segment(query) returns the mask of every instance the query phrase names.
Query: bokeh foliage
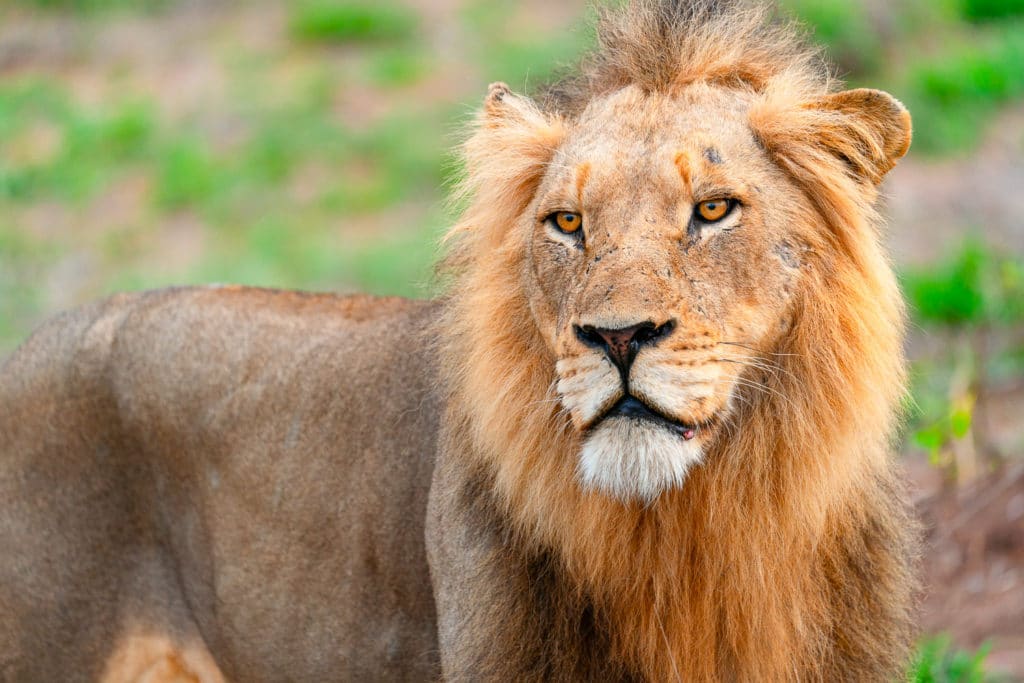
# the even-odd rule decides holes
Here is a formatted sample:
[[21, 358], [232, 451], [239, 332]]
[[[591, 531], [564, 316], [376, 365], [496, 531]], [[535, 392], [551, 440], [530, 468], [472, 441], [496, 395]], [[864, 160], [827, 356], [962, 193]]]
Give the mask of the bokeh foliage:
[[409, 9], [399, 5], [383, 3], [319, 0], [299, 2], [293, 11], [290, 23], [292, 33], [298, 38], [313, 41], [342, 43], [352, 41], [408, 40], [414, 36], [417, 28], [417, 16]]
[[908, 672], [908, 683], [997, 683], [1001, 678], [986, 673], [985, 660], [991, 648], [989, 644], [984, 645], [973, 652], [960, 650], [953, 647], [950, 638], [944, 634], [923, 640]]
[[902, 282], [915, 323], [943, 343], [931, 353], [915, 359], [912, 375], [912, 398], [909, 411], [911, 440], [914, 444], [928, 452], [933, 463], [944, 468], [953, 480], [974, 476], [984, 469], [992, 459], [1003, 455], [990, 436], [987, 423], [977, 415], [988, 403], [993, 387], [1007, 384], [1024, 375], [1024, 349], [1012, 341], [1015, 330], [1024, 329], [1024, 261], [1014, 255], [998, 252], [976, 239], [969, 239], [942, 261], [927, 268], [919, 267], [903, 271]]

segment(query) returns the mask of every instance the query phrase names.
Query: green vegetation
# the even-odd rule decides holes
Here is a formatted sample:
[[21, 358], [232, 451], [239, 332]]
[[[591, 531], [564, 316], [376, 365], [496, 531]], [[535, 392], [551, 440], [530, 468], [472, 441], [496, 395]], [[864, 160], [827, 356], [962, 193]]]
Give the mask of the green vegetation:
[[830, 56], [843, 72], [858, 74], [875, 73], [884, 63], [883, 44], [879, 31], [873, 26], [865, 4], [846, 0], [787, 0], [784, 4], [787, 10], [801, 19], [813, 33], [815, 40], [828, 46]]
[[14, 0], [14, 2], [29, 6], [51, 11], [72, 12], [78, 14], [100, 14], [115, 11], [147, 12], [162, 9], [169, 5], [173, 0]]
[[416, 15], [407, 9], [394, 3], [344, 0], [315, 0], [311, 2], [300, 2], [293, 12], [290, 30], [299, 38], [312, 41], [335, 42], [389, 40], [400, 40], [412, 37], [417, 27]]
[[996, 20], [1016, 16], [1024, 15], [1024, 0], [961, 0], [961, 10], [964, 17], [973, 21]]
[[509, 25], [515, 23], [514, 4], [491, 2], [487, 0], [474, 0], [469, 2], [463, 12], [465, 24], [470, 28], [468, 35], [473, 44], [473, 51], [478, 55], [482, 70], [490, 81], [500, 80], [509, 83], [514, 89], [526, 91], [534, 90], [562, 70], [573, 65], [582, 54], [594, 44], [594, 35], [582, 22], [569, 28], [538, 30], [534, 27], [521, 31], [509, 30]]
[[[259, 88], [247, 89], [235, 103], [246, 123], [245, 134], [225, 142], [195, 119], [171, 120], [161, 116], [157, 102], [137, 99], [86, 107], [74, 103], [69, 92], [58, 84], [15, 79], [0, 85], [0, 136], [10, 143], [0, 148], [0, 337], [6, 348], [25, 334], [30, 323], [47, 305], [41, 279], [50, 271], [110, 263], [110, 273], [97, 292], [189, 282], [228, 281], [265, 286], [363, 289], [380, 293], [425, 294], [434, 258], [432, 246], [443, 225], [440, 215], [413, 225], [397, 225], [394, 237], [348, 235], [344, 225], [365, 220], [359, 217], [410, 201], [426, 206], [438, 203], [445, 162], [445, 123], [455, 117], [449, 107], [436, 105], [416, 113], [384, 115], [355, 130], [331, 115], [331, 101], [312, 87], [297, 86], [293, 96], [269, 105]], [[195, 264], [160, 274], [143, 256], [158, 227], [170, 221], [196, 225], [204, 252]], [[26, 217], [38, 207], [67, 205], [69, 211], [93, 213], [85, 230], [102, 232], [94, 238], [29, 231]], [[142, 205], [126, 225], [103, 225], [102, 208], [126, 181], [138, 182]], [[81, 249], [92, 254], [87, 262], [65, 261]]]
[[908, 672], [908, 682], [913, 683], [995, 683], [998, 679], [986, 673], [984, 663], [991, 647], [986, 644], [973, 653], [953, 649], [948, 636], [936, 636], [922, 642]]
[[1024, 321], [1024, 264], [1012, 257], [1001, 255], [977, 240], [969, 240], [944, 261], [927, 268], [906, 270], [903, 278], [904, 286], [917, 320], [926, 324], [956, 327], [976, 327], [984, 325], [1011, 324]]
[[915, 117], [915, 144], [933, 152], [951, 152], [969, 148], [975, 144], [985, 130], [985, 125], [1001, 105], [1024, 98], [1024, 22], [1013, 22], [994, 30], [989, 34], [947, 48], [943, 59], [925, 58], [910, 65], [906, 74], [907, 89], [904, 96]]
[[992, 343], [993, 333], [1024, 324], [1024, 261], [999, 254], [979, 241], [969, 240], [943, 261], [926, 269], [910, 269], [903, 274], [902, 281], [916, 323], [950, 340], [944, 349], [932, 357], [918, 359], [912, 375], [913, 403], [910, 408], [913, 442], [928, 452], [934, 463], [948, 469], [953, 477], [971, 477], [990, 458], [998, 454], [978, 413], [983, 411], [993, 384], [1024, 373], [1016, 347], [1000, 348]]
[[78, 201], [90, 199], [100, 187], [124, 168], [140, 158], [150, 142], [154, 126], [152, 108], [143, 102], [123, 100], [111, 103], [106, 111], [83, 111], [73, 106], [65, 92], [36, 80], [0, 84], [0, 135], [6, 144], [0, 151], [0, 196], [28, 200], [46, 196]]
[[385, 48], [371, 54], [367, 69], [368, 76], [374, 84], [383, 87], [397, 87], [406, 86], [416, 82], [427, 73], [429, 65], [428, 58], [419, 50], [404, 48], [397, 48], [389, 49]]

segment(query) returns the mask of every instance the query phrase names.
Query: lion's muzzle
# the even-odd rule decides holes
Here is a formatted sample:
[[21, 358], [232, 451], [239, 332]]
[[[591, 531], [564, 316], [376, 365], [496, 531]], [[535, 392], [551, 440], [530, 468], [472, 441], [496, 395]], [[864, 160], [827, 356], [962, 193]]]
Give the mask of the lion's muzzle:
[[596, 327], [589, 325], [574, 325], [574, 330], [578, 339], [585, 344], [603, 351], [620, 372], [624, 385], [628, 388], [629, 369], [642, 347], [652, 345], [671, 334], [675, 326], [675, 322], [670, 320], [660, 325], [647, 321], [614, 329]]

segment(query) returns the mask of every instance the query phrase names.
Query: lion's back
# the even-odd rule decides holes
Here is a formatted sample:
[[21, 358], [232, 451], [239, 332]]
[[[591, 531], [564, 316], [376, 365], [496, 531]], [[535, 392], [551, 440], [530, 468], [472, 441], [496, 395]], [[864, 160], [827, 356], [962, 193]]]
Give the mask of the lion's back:
[[[71, 639], [93, 638], [80, 651], [102, 650], [102, 641], [116, 638], [121, 613], [140, 614], [148, 593], [181, 592], [151, 611], [192, 622], [230, 678], [242, 680], [350, 678], [361, 674], [430, 675], [434, 669], [434, 616], [423, 543], [423, 520], [433, 463], [439, 407], [434, 381], [434, 353], [426, 334], [437, 315], [437, 304], [360, 296], [344, 297], [230, 287], [207, 287], [123, 295], [46, 324], [0, 371], [0, 484], [5, 500], [0, 516], [4, 547], [19, 549], [22, 560], [0, 562], [0, 602], [13, 621], [0, 627], [0, 648], [29, 655], [49, 633], [66, 631]], [[55, 672], [69, 671], [73, 662], [53, 663]], [[77, 607], [67, 608], [67, 593], [75, 593]]]

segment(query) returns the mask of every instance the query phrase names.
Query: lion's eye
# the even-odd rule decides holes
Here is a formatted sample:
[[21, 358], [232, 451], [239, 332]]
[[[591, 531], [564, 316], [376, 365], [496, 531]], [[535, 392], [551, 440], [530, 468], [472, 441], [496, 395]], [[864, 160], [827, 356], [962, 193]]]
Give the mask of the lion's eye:
[[562, 232], [568, 234], [574, 234], [582, 227], [582, 216], [576, 213], [570, 212], [557, 212], [549, 218], [556, 228]]
[[735, 202], [727, 199], [718, 199], [700, 202], [695, 208], [696, 217], [702, 221], [707, 223], [716, 222], [723, 219], [731, 210]]

